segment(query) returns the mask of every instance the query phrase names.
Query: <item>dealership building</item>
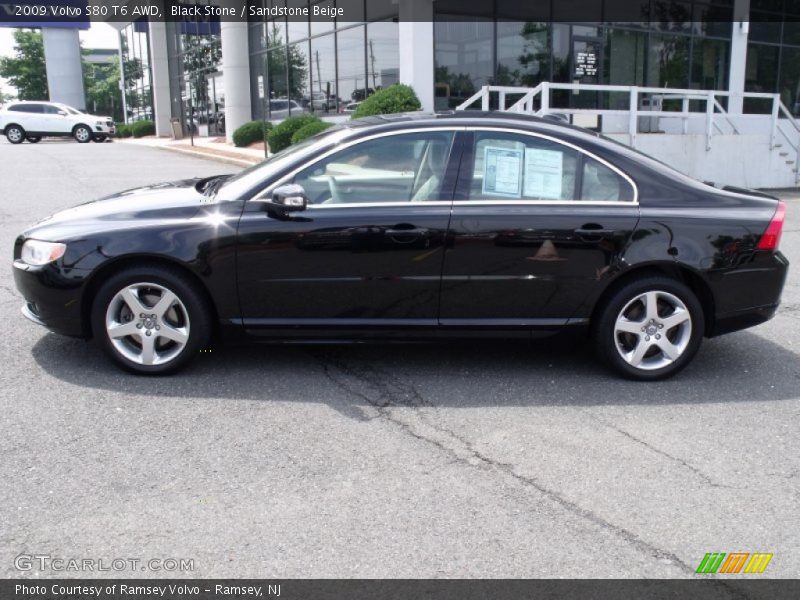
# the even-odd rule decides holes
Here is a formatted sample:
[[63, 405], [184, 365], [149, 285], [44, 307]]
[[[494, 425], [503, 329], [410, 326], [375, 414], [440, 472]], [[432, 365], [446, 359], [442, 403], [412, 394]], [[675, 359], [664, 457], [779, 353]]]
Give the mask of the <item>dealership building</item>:
[[[170, 118], [199, 121], [199, 131], [218, 135], [254, 118], [280, 119], [299, 111], [313, 111], [331, 119], [374, 90], [399, 82], [412, 85], [426, 110], [454, 108], [485, 85], [534, 86], [543, 81], [730, 91], [729, 112], [741, 110], [743, 92], [777, 92], [790, 109], [799, 104], [800, 76], [800, 2], [792, 0], [635, 0], [648, 20], [619, 22], [611, 2], [586, 2], [581, 23], [559, 22], [559, 3], [498, 0], [472, 4], [454, 0], [336, 0], [346, 19], [276, 18], [248, 22], [133, 22], [122, 27], [120, 51], [125, 78], [126, 106], [129, 119], [154, 118], [159, 135], [171, 134]], [[564, 105], [613, 108], [614, 101], [599, 94], [563, 94]], [[308, 7], [308, 2], [264, 0], [250, 5], [292, 9]], [[310, 4], [334, 7], [333, 0]], [[747, 15], [749, 21], [735, 21], [735, 15]], [[590, 55], [590, 69], [580, 62]], [[624, 16], [635, 14], [627, 5]]]
[[[238, 126], [253, 119], [280, 120], [291, 115], [312, 112], [327, 120], [343, 120], [355, 105], [375, 90], [400, 82], [413, 86], [425, 110], [457, 109], [485, 86], [531, 89], [541, 85], [577, 84], [684, 90], [683, 110], [708, 110], [707, 123], [686, 118], [673, 127], [664, 119], [638, 131], [684, 134], [685, 140], [637, 140], [632, 128], [622, 140], [665, 159], [680, 161], [701, 152], [686, 144], [703, 145], [703, 159], [691, 163], [732, 164], [727, 156], [713, 153], [755, 148], [745, 135], [716, 151], [711, 135], [765, 133], [776, 172], [760, 169], [771, 180], [785, 184], [798, 167], [786, 150], [800, 148], [800, 130], [785, 132], [786, 122], [800, 111], [800, 0], [589, 0], [583, 1], [451, 0], [250, 0], [247, 7], [265, 12], [341, 12], [338, 18], [254, 17], [248, 22], [193, 18], [180, 21], [112, 23], [120, 30], [119, 56], [124, 76], [125, 120], [153, 119], [158, 135], [188, 134], [229, 137]], [[631, 119], [610, 113], [657, 105], [648, 94], [607, 93], [582, 89], [549, 89], [547, 104], [552, 109], [597, 109], [610, 112], [596, 126], [608, 134], [614, 121], [643, 123], [637, 111]], [[772, 125], [738, 117], [753, 111], [772, 116]], [[497, 94], [471, 107], [498, 108]], [[756, 95], [778, 94], [782, 106]], [[692, 141], [692, 134], [705, 132], [705, 140]], [[703, 106], [705, 92], [715, 92]], [[545, 106], [528, 104], [529, 112]], [[697, 90], [697, 96], [686, 95], [685, 90]], [[784, 145], [775, 137], [787, 137]]]

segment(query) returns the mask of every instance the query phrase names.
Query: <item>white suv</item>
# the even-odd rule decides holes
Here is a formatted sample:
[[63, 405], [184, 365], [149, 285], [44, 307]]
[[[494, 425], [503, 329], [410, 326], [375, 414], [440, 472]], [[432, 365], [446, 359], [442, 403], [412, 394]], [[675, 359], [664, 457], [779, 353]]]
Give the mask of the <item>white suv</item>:
[[115, 125], [110, 117], [86, 114], [62, 103], [19, 101], [10, 104], [0, 112], [0, 130], [12, 144], [18, 144], [26, 140], [33, 143], [40, 141], [43, 136], [61, 136], [74, 137], [78, 142], [83, 143], [91, 141], [102, 142], [115, 133]]

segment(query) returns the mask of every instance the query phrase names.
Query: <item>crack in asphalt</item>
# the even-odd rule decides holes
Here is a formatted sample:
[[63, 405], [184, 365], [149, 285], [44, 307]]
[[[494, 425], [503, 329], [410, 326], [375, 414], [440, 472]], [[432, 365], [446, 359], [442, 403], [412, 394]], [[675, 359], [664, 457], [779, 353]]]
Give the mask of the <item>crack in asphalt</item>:
[[[403, 420], [391, 412], [392, 408], [408, 407], [412, 408], [433, 407], [430, 403], [424, 400], [414, 386], [400, 381], [388, 373], [366, 366], [355, 367], [331, 356], [315, 353], [313, 357], [321, 363], [326, 377], [339, 388], [362, 399], [378, 411], [379, 415], [400, 428], [414, 438], [432, 445], [444, 452], [453, 456], [457, 462], [474, 467], [480, 466], [500, 472], [535, 490], [567, 511], [584, 519], [624, 540], [639, 550], [657, 559], [670, 561], [687, 574], [694, 574], [695, 570], [673, 553], [649, 543], [630, 530], [611, 522], [570, 500], [555, 490], [547, 487], [534, 478], [517, 473], [513, 464], [498, 461], [477, 450], [472, 443], [450, 430], [429, 422], [419, 413], [415, 413], [425, 426], [447, 436], [461, 444], [466, 451], [461, 451], [416, 429], [413, 423]], [[368, 391], [358, 389], [341, 377], [337, 377], [335, 370], [378, 392], [377, 398], [371, 396]], [[399, 398], [395, 393], [395, 389], [401, 390], [406, 394]]]
[[644, 447], [650, 451], [668, 459], [691, 471], [711, 487], [729, 489], [744, 489], [739, 487], [718, 483], [700, 469], [681, 458], [674, 456], [663, 450], [637, 437], [625, 430], [604, 419], [590, 410], [586, 409], [579, 409], [583, 412], [602, 424], [635, 443]]
[[[418, 410], [414, 414], [423, 425], [460, 443], [467, 453], [416, 430], [414, 424], [403, 420], [390, 411], [394, 408], [435, 408], [434, 404], [426, 400], [413, 385], [402, 381], [385, 371], [366, 365], [355, 366], [333, 356], [331, 352], [316, 352], [310, 349], [309, 354], [320, 363], [325, 377], [340, 389], [361, 399], [377, 411], [377, 419], [381, 417], [415, 439], [433, 446], [453, 458], [447, 464], [460, 464], [486, 471], [491, 470], [509, 477], [526, 487], [533, 489], [566, 511], [588, 521], [603, 530], [618, 537], [638, 550], [654, 558], [674, 564], [687, 575], [695, 575], [695, 570], [674, 553], [656, 546], [644, 540], [635, 533], [606, 519], [570, 500], [555, 490], [548, 488], [533, 477], [522, 475], [516, 472], [513, 464], [498, 461], [477, 450], [473, 443], [452, 431], [431, 422]], [[739, 600], [748, 600], [752, 597], [736, 587], [734, 583], [716, 579], [708, 579], [731, 598]], [[622, 434], [654, 451], [682, 464], [702, 477], [707, 477], [702, 472], [685, 462], [645, 443], [622, 430], [617, 430]], [[379, 393], [377, 398], [370, 397], [369, 390], [361, 391], [346, 381], [347, 376]], [[710, 482], [714, 487], [728, 487]], [[336, 370], [345, 377], [337, 377]], [[402, 395], [398, 396], [395, 390], [399, 390]]]

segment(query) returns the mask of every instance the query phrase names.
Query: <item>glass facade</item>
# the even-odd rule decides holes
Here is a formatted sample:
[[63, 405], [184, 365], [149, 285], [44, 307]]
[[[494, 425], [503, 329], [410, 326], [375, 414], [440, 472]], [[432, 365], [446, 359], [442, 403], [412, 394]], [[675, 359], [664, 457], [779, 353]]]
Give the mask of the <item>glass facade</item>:
[[[789, 0], [751, 0], [745, 83], [745, 91], [757, 92], [780, 93], [782, 102], [790, 109], [795, 116], [800, 116], [800, 2]], [[771, 106], [768, 101], [748, 100], [749, 110], [768, 112]]]
[[150, 59], [147, 21], [141, 20], [128, 25], [120, 31], [120, 49], [122, 68], [122, 76], [126, 113], [124, 117], [125, 122], [129, 122], [148, 119], [153, 119], [153, 110], [151, 80]]
[[[344, 6], [348, 18], [363, 17], [362, 21], [274, 19], [249, 23], [249, 33], [252, 109], [254, 118], [281, 119], [298, 114], [313, 113], [322, 117], [344, 112], [349, 105], [362, 100], [372, 92], [399, 81], [399, 62], [397, 4], [382, 0], [337, 0], [337, 6]], [[265, 7], [277, 6], [295, 8], [310, 6], [305, 0], [251, 0], [250, 4]], [[332, 0], [324, 0], [310, 5], [333, 6]]]
[[[472, 14], [465, 14], [458, 0], [438, 0], [434, 4], [435, 15], [434, 36], [436, 109], [454, 108], [484, 85], [534, 86], [542, 81], [724, 90], [728, 87], [733, 0], [701, 0], [678, 2], [641, 0], [642, 22], [618, 22], [614, 20], [615, 6], [614, 1], [585, 3], [597, 23], [559, 23], [559, 3], [521, 3], [510, 0], [488, 2]], [[573, 94], [555, 91], [552, 97], [554, 106], [621, 108], [626, 99], [592, 93]], [[631, 9], [627, 4], [622, 10], [629, 16]]]
[[183, 21], [167, 23], [167, 44], [169, 60], [170, 83], [172, 106], [172, 116], [181, 120], [185, 134], [206, 135], [222, 135], [225, 131], [224, 107], [225, 103], [224, 80], [221, 70], [221, 49], [220, 24], [216, 21]]

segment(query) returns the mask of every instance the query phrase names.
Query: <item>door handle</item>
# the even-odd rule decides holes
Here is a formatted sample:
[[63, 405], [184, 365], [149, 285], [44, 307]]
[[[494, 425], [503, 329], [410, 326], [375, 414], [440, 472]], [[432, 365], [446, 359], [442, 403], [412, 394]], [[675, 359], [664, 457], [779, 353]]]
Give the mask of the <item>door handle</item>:
[[385, 234], [388, 236], [421, 236], [427, 234], [428, 230], [424, 228], [390, 228], [385, 230]]
[[599, 225], [589, 223], [591, 224], [586, 224], [581, 227], [574, 230], [574, 232], [580, 236], [596, 236], [612, 234], [614, 233], [614, 230], [606, 229]]

